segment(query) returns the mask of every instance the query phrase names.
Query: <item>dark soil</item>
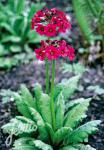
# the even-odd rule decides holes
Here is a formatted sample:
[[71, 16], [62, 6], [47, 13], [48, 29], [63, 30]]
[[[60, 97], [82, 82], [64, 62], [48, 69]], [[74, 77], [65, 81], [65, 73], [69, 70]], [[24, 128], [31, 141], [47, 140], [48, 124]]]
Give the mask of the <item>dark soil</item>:
[[[102, 87], [104, 87], [104, 69], [100, 67], [95, 68], [97, 69], [89, 69], [89, 71], [85, 73], [84, 74], [80, 81], [80, 84], [83, 85], [84, 89], [81, 92], [77, 91], [74, 96], [74, 98], [77, 97], [85, 97], [85, 98], [89, 97], [93, 97], [93, 99], [89, 108], [87, 120], [99, 119], [103, 121], [102, 122], [96, 135], [90, 137], [89, 139], [89, 143], [98, 150], [104, 150], [104, 106], [104, 95], [94, 96], [95, 95], [93, 91], [88, 91], [87, 88], [90, 85], [99, 85]], [[34, 83], [39, 82], [44, 86], [45, 72], [44, 64], [41, 64], [37, 62], [33, 62], [27, 65], [21, 65], [20, 67], [14, 68], [9, 72], [0, 71], [0, 89], [11, 89], [17, 91], [19, 88], [21, 83], [25, 83], [30, 89], [32, 89], [34, 85]], [[15, 106], [13, 102], [10, 102], [6, 104], [3, 104], [1, 98], [0, 100], [0, 114], [1, 112], [0, 119], [0, 124], [1, 126], [6, 123], [13, 117], [17, 114], [17, 111]], [[56, 82], [60, 82], [62, 78], [68, 78], [73, 75], [69, 73], [65, 74], [61, 74], [63, 73], [59, 70], [62, 60], [60, 64], [60, 61], [57, 65]], [[1, 135], [0, 144], [0, 149], [3, 150], [10, 150], [10, 148], [7, 148], [5, 145], [5, 141], [7, 137], [7, 135], [4, 135], [1, 130], [0, 137]]]

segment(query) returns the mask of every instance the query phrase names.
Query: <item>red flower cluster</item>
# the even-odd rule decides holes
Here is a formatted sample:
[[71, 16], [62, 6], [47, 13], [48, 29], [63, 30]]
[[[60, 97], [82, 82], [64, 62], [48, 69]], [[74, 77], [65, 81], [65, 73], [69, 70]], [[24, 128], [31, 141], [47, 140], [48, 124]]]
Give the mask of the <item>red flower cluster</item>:
[[59, 33], [62, 32], [66, 32], [66, 30], [71, 28], [71, 25], [68, 19], [67, 18], [65, 13], [55, 8], [50, 9], [50, 11], [48, 8], [44, 8], [46, 9], [41, 10], [36, 13], [32, 19], [31, 27], [32, 29], [36, 29], [37, 32], [41, 35], [45, 35], [49, 37], [54, 36], [55, 36]]
[[35, 51], [37, 59], [42, 60], [42, 61], [46, 59], [47, 58], [49, 60], [54, 60], [60, 57], [68, 57], [70, 61], [74, 60], [75, 56], [75, 53], [74, 48], [67, 44], [66, 41], [62, 40], [61, 41], [57, 40], [51, 41], [52, 40], [48, 40], [46, 41], [41, 41], [41, 47], [37, 49], [35, 49]]

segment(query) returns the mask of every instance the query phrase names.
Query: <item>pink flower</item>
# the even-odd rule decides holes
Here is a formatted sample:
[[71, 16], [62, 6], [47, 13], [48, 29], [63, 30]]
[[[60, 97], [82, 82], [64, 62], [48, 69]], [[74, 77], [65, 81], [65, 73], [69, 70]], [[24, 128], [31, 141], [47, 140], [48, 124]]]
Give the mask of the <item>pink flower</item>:
[[45, 59], [45, 50], [41, 48], [39, 48], [35, 50], [36, 58], [42, 61]]
[[40, 35], [44, 35], [45, 33], [45, 26], [44, 26], [40, 24], [39, 24], [36, 29], [36, 30]]
[[51, 36], [55, 36], [57, 32], [56, 31], [56, 26], [55, 26], [52, 24], [48, 24], [46, 27], [45, 31], [45, 35], [49, 37]]
[[58, 58], [59, 56], [59, 50], [55, 47], [51, 45], [49, 46], [47, 46], [45, 53], [46, 53], [46, 57], [50, 60], [54, 60]]

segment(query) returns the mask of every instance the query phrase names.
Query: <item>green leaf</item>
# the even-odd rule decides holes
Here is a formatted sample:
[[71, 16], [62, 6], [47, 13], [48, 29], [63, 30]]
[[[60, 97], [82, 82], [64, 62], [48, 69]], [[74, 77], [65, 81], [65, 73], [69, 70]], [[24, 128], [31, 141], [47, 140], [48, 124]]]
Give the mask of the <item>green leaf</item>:
[[11, 45], [9, 49], [10, 49], [10, 51], [14, 53], [21, 52], [22, 50], [22, 48], [18, 45]]
[[[80, 104], [86, 101], [88, 99], [83, 98], [79, 98], [79, 99], [72, 100], [67, 103], [66, 106], [66, 111], [67, 111], [78, 104]], [[91, 99], [89, 98], [88, 98], [89, 100]]]
[[50, 98], [47, 94], [43, 94], [42, 92], [40, 99], [37, 100], [37, 103], [39, 111], [40, 112], [42, 117], [44, 121], [50, 124], [52, 124], [51, 112], [50, 103]]
[[72, 146], [66, 146], [60, 149], [58, 150], [80, 150], [76, 148], [75, 148]]
[[[14, 34], [14, 32], [12, 28], [11, 29], [11, 25], [6, 22], [1, 22], [0, 27], [1, 28], [3, 28], [8, 32], [12, 34]], [[5, 38], [6, 38], [6, 37], [5, 36]]]
[[36, 147], [41, 150], [53, 150], [53, 149], [50, 145], [46, 144], [43, 142], [39, 140], [35, 140], [34, 142], [35, 146]]
[[25, 0], [18, 0], [17, 3], [16, 7], [16, 11], [19, 15], [20, 14], [24, 11], [25, 5]]
[[3, 43], [10, 42], [17, 43], [21, 41], [21, 38], [17, 36], [9, 35], [8, 35], [4, 38], [2, 38], [1, 42]]
[[36, 101], [35, 100], [26, 86], [27, 85], [22, 84], [20, 88], [22, 100], [26, 102], [26, 104], [30, 107], [36, 108]]
[[62, 127], [63, 125], [64, 117], [65, 107], [65, 103], [64, 98], [61, 92], [58, 97], [58, 99], [56, 105], [56, 128], [58, 129]]
[[34, 44], [34, 43], [38, 43], [42, 40], [46, 40], [46, 37], [42, 36], [41, 36], [34, 32], [36, 31], [32, 30], [28, 33], [28, 36], [27, 36], [29, 40], [29, 43]]
[[62, 67], [62, 69], [63, 73], [72, 72], [76, 74], [77, 76], [78, 74], [81, 75], [86, 71], [85, 67], [81, 64], [80, 63], [76, 63], [70, 64], [64, 63]]
[[97, 121], [91, 121], [77, 128], [68, 135], [68, 141], [66, 142], [70, 143], [74, 143], [75, 144], [79, 142], [83, 142], [86, 138], [88, 138], [89, 135], [97, 131], [98, 129], [97, 130], [97, 125], [98, 125], [102, 122], [99, 120], [95, 120]]
[[89, 105], [89, 103], [91, 99], [85, 99], [85, 100], [75, 106], [70, 110], [69, 111], [66, 115], [64, 126], [74, 128], [82, 119], [86, 117], [86, 113], [85, 115], [87, 109]]
[[27, 104], [25, 100], [24, 102], [22, 98], [18, 93], [14, 93], [14, 96], [13, 96], [16, 103], [17, 108], [20, 113], [24, 116], [28, 118], [32, 118]]
[[35, 148], [33, 141], [35, 140], [32, 138], [26, 137], [22, 137], [24, 138], [21, 138], [17, 140], [16, 139], [13, 145], [13, 150], [37, 150], [37, 148]]
[[2, 99], [3, 103], [8, 103], [6, 102], [14, 101], [14, 100], [13, 96], [15, 92], [11, 91], [10, 89], [6, 90], [5, 89], [1, 89], [0, 96], [2, 96]]
[[49, 139], [48, 138], [48, 135], [45, 125], [44, 121], [41, 116], [38, 112], [39, 111], [34, 110], [36, 109], [30, 108], [30, 111], [34, 121], [36, 122], [38, 128], [40, 139], [45, 140]]
[[37, 100], [40, 99], [42, 92], [42, 88], [40, 84], [38, 83], [37, 82], [34, 86], [34, 91], [35, 97]]
[[32, 20], [31, 19], [33, 16], [37, 11], [42, 9], [46, 4], [45, 2], [40, 2], [42, 3], [37, 2], [39, 3], [34, 3], [36, 4], [32, 3], [30, 9], [28, 13], [28, 20]]
[[12, 27], [14, 31], [15, 35], [17, 35], [21, 37], [22, 40], [21, 33], [21, 29], [23, 28], [23, 24], [24, 18], [23, 16], [16, 16], [13, 22]]
[[55, 132], [54, 137], [54, 142], [58, 144], [58, 143], [62, 142], [63, 139], [65, 139], [66, 135], [72, 131], [73, 130], [69, 127], [63, 127], [59, 129]]
[[95, 86], [90, 86], [86, 89], [90, 90], [94, 90], [96, 94], [100, 95], [103, 94], [104, 94], [104, 89], [97, 85]]
[[81, 0], [73, 0], [73, 6], [76, 17], [79, 25], [84, 36], [88, 41], [90, 43], [93, 39], [94, 41], [94, 36], [93, 29], [91, 27], [91, 21], [95, 21], [93, 20], [94, 18], [93, 13], [92, 13], [90, 8], [88, 4], [88, 1], [84, 0], [83, 1]]
[[54, 142], [54, 137], [55, 133], [51, 125], [47, 123], [46, 122], [46, 127], [49, 134], [52, 142], [54, 143], [55, 141]]
[[83, 150], [97, 150], [89, 145], [79, 144], [78, 144], [74, 146], [76, 147], [74, 148], [78, 148], [76, 149], [80, 150], [78, 149]]
[[56, 85], [55, 90], [55, 95], [54, 96], [56, 100], [57, 98], [57, 97], [60, 93], [61, 91], [63, 95], [65, 100], [69, 100], [67, 99], [74, 93], [77, 88], [77, 85], [80, 78], [80, 75], [78, 75], [73, 77], [72, 77], [68, 80], [62, 82]]
[[19, 118], [18, 120], [18, 116], [17, 118], [11, 119], [10, 123], [8, 123], [2, 127], [3, 131], [6, 133], [17, 135], [20, 135], [25, 133], [26, 134], [30, 134], [35, 131], [36, 131], [37, 128], [34, 122], [31, 120], [24, 117], [19, 117]]

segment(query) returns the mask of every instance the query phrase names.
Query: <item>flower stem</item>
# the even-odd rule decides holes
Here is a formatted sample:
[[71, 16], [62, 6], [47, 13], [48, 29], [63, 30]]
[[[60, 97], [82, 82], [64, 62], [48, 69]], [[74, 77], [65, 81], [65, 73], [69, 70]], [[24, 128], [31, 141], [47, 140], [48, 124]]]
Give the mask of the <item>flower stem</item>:
[[56, 124], [55, 113], [54, 100], [54, 85], [55, 71], [55, 60], [53, 60], [52, 63], [52, 75], [51, 88], [51, 107], [52, 121], [52, 125], [54, 130], [55, 130]]
[[46, 66], [46, 93], [49, 94], [49, 66], [48, 59], [45, 60]]

